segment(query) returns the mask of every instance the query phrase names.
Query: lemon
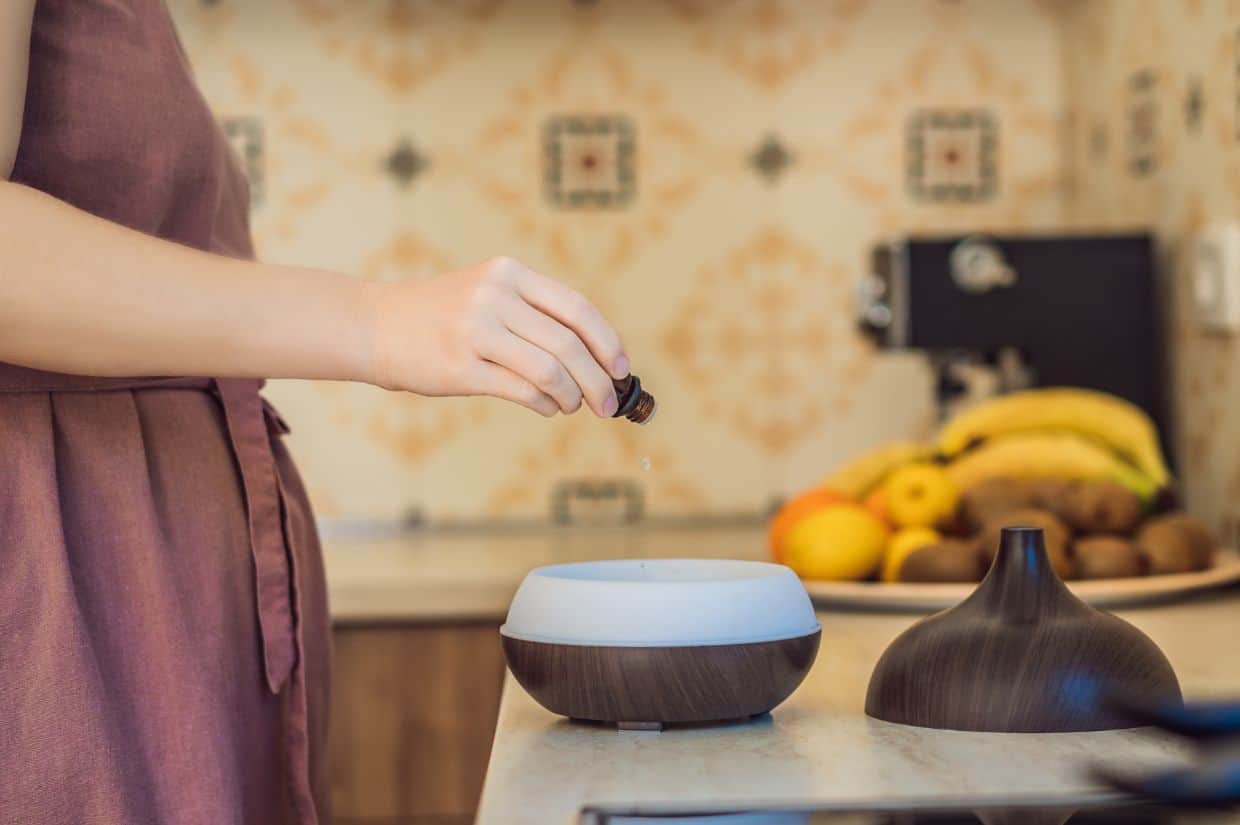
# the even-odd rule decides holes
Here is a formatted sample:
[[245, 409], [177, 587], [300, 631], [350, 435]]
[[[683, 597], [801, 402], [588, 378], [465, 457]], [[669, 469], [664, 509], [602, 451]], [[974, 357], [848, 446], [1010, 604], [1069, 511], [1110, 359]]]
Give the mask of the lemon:
[[900, 530], [893, 534], [887, 545], [882, 564], [881, 581], [892, 582], [898, 581], [900, 566], [911, 553], [923, 547], [938, 543], [942, 537], [936, 530], [928, 527], [908, 527]]
[[784, 540], [783, 562], [804, 578], [835, 580], [862, 580], [872, 575], [881, 561], [888, 533], [882, 522], [860, 506], [842, 505], [827, 508], [804, 516], [787, 533]]
[[773, 560], [783, 563], [785, 538], [789, 530], [808, 514], [833, 506], [848, 503], [848, 499], [839, 493], [819, 488], [806, 492], [794, 497], [783, 505], [771, 520], [768, 530], [769, 544]]
[[885, 485], [887, 514], [901, 527], [932, 526], [954, 513], [959, 497], [956, 486], [945, 470], [934, 464], [912, 464], [895, 471]]

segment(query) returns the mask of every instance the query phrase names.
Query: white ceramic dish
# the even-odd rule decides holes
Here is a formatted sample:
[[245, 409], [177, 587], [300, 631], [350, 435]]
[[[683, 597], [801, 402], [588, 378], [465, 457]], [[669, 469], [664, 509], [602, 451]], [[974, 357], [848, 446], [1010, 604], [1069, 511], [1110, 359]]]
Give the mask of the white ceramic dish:
[[[1216, 554], [1213, 566], [1206, 570], [1188, 573], [1128, 578], [1089, 580], [1070, 580], [1065, 583], [1076, 596], [1094, 607], [1112, 608], [1172, 601], [1203, 590], [1221, 587], [1240, 582], [1240, 552], [1219, 549]], [[976, 584], [931, 584], [823, 581], [807, 580], [804, 585], [814, 603], [822, 607], [841, 607], [893, 611], [933, 611], [955, 606], [976, 588]]]

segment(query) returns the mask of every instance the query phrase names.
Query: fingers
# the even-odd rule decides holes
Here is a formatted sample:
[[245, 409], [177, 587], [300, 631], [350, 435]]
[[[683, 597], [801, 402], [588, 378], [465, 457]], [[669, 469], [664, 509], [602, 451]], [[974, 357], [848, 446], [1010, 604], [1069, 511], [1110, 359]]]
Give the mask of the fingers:
[[539, 310], [518, 299], [505, 309], [505, 320], [509, 329], [516, 335], [555, 357], [575, 383], [592, 411], [600, 417], [610, 417], [617, 409], [617, 400], [612, 380], [575, 332]]
[[565, 367], [555, 356], [515, 334], [505, 327], [497, 327], [480, 342], [478, 354], [486, 360], [508, 369], [553, 399], [562, 412], [573, 413], [580, 407], [583, 397], [580, 389]]
[[476, 281], [465, 312], [468, 323], [461, 326], [476, 357], [508, 372], [529, 385], [528, 389], [511, 385], [511, 378], [506, 378], [509, 393], [537, 391], [548, 398], [564, 413], [575, 412], [585, 400], [596, 415], [610, 417], [618, 406], [612, 381], [629, 375], [629, 363], [616, 332], [592, 304], [580, 294], [505, 257], [490, 260], [474, 271], [482, 276]]
[[578, 292], [565, 285], [522, 266], [513, 267], [515, 283], [518, 292], [527, 303], [556, 319], [559, 323], [573, 331], [586, 346], [598, 364], [615, 380], [629, 375], [629, 362], [617, 333], [590, 301]]
[[553, 417], [560, 409], [558, 403], [551, 397], [520, 376], [508, 369], [497, 364], [486, 361], [479, 361], [477, 367], [477, 375], [476, 382], [479, 394], [500, 398], [523, 406], [545, 417]]

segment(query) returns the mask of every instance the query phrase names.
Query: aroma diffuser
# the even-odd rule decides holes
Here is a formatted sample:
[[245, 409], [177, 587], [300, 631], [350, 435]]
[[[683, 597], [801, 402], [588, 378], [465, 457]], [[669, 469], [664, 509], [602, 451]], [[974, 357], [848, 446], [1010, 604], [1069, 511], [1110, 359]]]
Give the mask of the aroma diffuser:
[[547, 710], [575, 719], [616, 723], [620, 728], [661, 729], [665, 724], [739, 720], [770, 711], [790, 695], [807, 675], [819, 647], [820, 627], [803, 586], [792, 571], [780, 565], [745, 561], [687, 560], [623, 560], [547, 566], [532, 571], [519, 587], [500, 635], [509, 668], [521, 685]]
[[1131, 727], [1130, 720], [1111, 709], [1107, 697], [1130, 695], [1152, 702], [1180, 702], [1177, 678], [1162, 651], [1143, 632], [1112, 614], [1092, 608], [1070, 593], [1049, 562], [1041, 528], [1012, 527], [1003, 529], [996, 559], [978, 588], [958, 606], [921, 620], [895, 639], [880, 658], [871, 677], [866, 703], [868, 715], [887, 721], [932, 728], [1011, 732], [1084, 731]]

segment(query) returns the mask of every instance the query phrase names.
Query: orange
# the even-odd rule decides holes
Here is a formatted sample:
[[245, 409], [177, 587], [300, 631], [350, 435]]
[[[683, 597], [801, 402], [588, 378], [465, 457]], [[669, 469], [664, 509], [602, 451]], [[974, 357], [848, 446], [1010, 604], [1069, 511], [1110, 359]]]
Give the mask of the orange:
[[869, 512], [889, 526], [891, 526], [891, 520], [887, 504], [886, 488], [881, 485], [869, 494], [864, 500], [863, 505]]
[[795, 524], [808, 515], [824, 508], [845, 503], [852, 503], [848, 497], [841, 493], [821, 488], [816, 488], [789, 499], [773, 516], [768, 529], [769, 545], [772, 556], [776, 561], [782, 562], [784, 545], [787, 534]]

